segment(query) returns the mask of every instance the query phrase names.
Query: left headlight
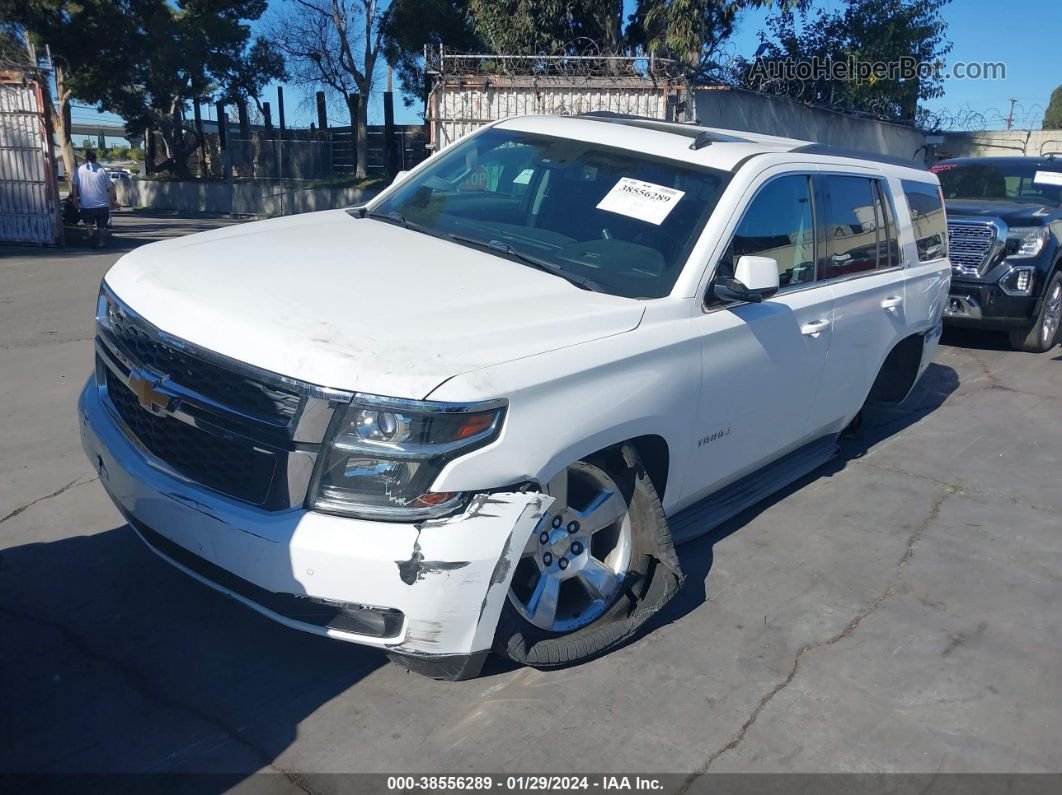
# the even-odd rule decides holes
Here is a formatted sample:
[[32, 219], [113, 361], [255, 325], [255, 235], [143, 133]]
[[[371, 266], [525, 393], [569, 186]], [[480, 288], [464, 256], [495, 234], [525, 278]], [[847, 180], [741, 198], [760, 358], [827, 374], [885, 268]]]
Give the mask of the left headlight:
[[442, 516], [455, 510], [463, 503], [463, 493], [431, 492], [430, 487], [448, 461], [493, 441], [500, 431], [507, 403], [503, 400], [464, 404], [408, 400], [360, 394], [333, 419], [316, 471], [310, 505], [315, 510], [375, 520], [410, 521]]
[[1049, 234], [1048, 228], [1044, 226], [1034, 227], [1011, 227], [1008, 231], [1006, 247], [1006, 255], [1010, 258], [1031, 258], [1039, 255], [1047, 241]]
[[113, 330], [113, 323], [119, 311], [111, 293], [105, 282], [101, 282], [96, 308], [96, 322], [98, 326], [109, 330]]

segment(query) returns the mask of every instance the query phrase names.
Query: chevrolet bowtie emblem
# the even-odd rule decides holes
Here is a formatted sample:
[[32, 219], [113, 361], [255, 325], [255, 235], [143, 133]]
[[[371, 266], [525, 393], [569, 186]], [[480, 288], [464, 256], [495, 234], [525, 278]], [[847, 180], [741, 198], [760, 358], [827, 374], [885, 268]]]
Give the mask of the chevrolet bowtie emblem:
[[143, 375], [134, 370], [130, 375], [128, 385], [136, 396], [141, 406], [150, 411], [160, 410], [165, 411], [170, 411], [171, 398], [167, 393], [159, 388], [160, 381]]

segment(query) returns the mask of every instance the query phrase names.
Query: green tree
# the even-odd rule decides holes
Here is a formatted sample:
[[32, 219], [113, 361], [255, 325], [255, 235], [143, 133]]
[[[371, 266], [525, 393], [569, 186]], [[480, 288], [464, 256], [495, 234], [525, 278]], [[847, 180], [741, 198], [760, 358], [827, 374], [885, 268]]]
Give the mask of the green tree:
[[266, 9], [266, 0], [182, 0], [174, 7], [164, 0], [125, 0], [138, 4], [137, 26], [126, 46], [137, 54], [124, 80], [107, 78], [106, 66], [86, 90], [90, 99], [123, 116], [129, 133], [138, 137], [153, 129], [159, 131], [164, 149], [164, 159], [154, 167], [187, 177], [187, 158], [202, 142], [187, 116], [188, 104], [210, 96], [232, 102], [255, 100], [265, 83], [285, 77], [283, 57], [264, 39], [252, 40], [247, 22], [259, 19]]
[[14, 67], [32, 65], [29, 61], [29, 54], [20, 32], [17, 27], [7, 22], [0, 22], [0, 68], [7, 66]]
[[423, 99], [425, 81], [423, 57], [424, 45], [443, 45], [464, 52], [484, 51], [485, 46], [475, 32], [469, 10], [469, 0], [393, 0], [391, 12], [383, 27], [383, 53], [388, 63], [394, 67], [405, 104], [410, 107], [419, 99]]
[[73, 165], [73, 149], [70, 139], [70, 101], [75, 97], [124, 116], [129, 134], [142, 135], [148, 128], [160, 131], [166, 159], [157, 166], [185, 176], [187, 156], [199, 142], [185, 116], [188, 103], [212, 94], [229, 98], [248, 95], [267, 81], [283, 76], [283, 61], [262, 42], [253, 42], [247, 21], [258, 19], [266, 9], [266, 0], [102, 0], [0, 0], [0, 17], [20, 25], [40, 53], [47, 44], [53, 59], [56, 94], [52, 118], [70, 172]]
[[468, 5], [474, 29], [491, 53], [520, 55], [559, 54], [584, 48], [584, 43], [591, 43], [604, 54], [615, 54], [625, 45], [622, 38], [623, 0], [469, 0]]
[[1062, 86], [1059, 86], [1052, 92], [1048, 107], [1047, 107], [1042, 124], [1042, 129], [1062, 129]]
[[[914, 122], [920, 101], [944, 95], [942, 69], [944, 56], [952, 49], [940, 11], [951, 0], [846, 0], [844, 9], [836, 11], [817, 10], [813, 15], [803, 8], [798, 16], [787, 11], [768, 23], [772, 35], [763, 34], [762, 59], [742, 63], [737, 78], [754, 89], [767, 89], [817, 104], [837, 106], [845, 110], [867, 112], [882, 118]], [[777, 66], [797, 61], [842, 64], [855, 73], [846, 79], [834, 74], [821, 74], [808, 80], [778, 76]], [[885, 65], [879, 73], [857, 71], [871, 69], [874, 64]]]
[[786, 9], [795, 7], [806, 8], [810, 0], [639, 0], [631, 17], [627, 35], [630, 43], [658, 56], [671, 58], [683, 63], [690, 71], [708, 76], [718, 71], [716, 59], [719, 46], [731, 36], [742, 12], [748, 9], [777, 6]]

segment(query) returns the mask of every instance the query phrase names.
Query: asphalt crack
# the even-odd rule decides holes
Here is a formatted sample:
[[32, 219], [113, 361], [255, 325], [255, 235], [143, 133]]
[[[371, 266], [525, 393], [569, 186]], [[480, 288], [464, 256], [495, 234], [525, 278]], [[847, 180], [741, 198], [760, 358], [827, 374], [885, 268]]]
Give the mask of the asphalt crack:
[[863, 458], [846, 460], [846, 464], [854, 464], [871, 468], [880, 472], [898, 475], [918, 480], [923, 480], [947, 488], [951, 493], [1002, 501], [1017, 506], [1054, 515], [1062, 515], [1062, 510], [1056, 507], [1027, 502], [1017, 497], [993, 491], [972, 487], [964, 483], [941, 480], [928, 475], [913, 473], [902, 469], [875, 464]]
[[125, 665], [120, 661], [100, 654], [86, 644], [80, 636], [64, 624], [23, 611], [0, 605], [0, 613], [50, 628], [58, 633], [63, 643], [85, 658], [104, 666], [118, 673], [142, 697], [160, 706], [190, 715], [212, 727], [222, 735], [250, 751], [259, 761], [261, 766], [282, 775], [294, 786], [307, 795], [318, 795], [298, 772], [275, 766], [272, 762], [272, 755], [248, 738], [239, 727], [231, 726], [220, 718], [205, 711], [194, 705], [183, 703], [171, 697], [157, 687], [141, 672]]
[[892, 596], [904, 571], [913, 557], [916, 546], [928, 528], [939, 515], [942, 505], [952, 492], [950, 490], [935, 497], [927, 517], [916, 527], [908, 538], [904, 552], [894, 568], [886, 586], [873, 602], [867, 605], [839, 632], [829, 638], [804, 645], [796, 653], [791, 669], [786, 677], [761, 698], [744, 723], [727, 743], [713, 752], [698, 769], [688, 776], [678, 791], [678, 795], [684, 795], [698, 779], [705, 775], [721, 756], [738, 748], [763, 711], [776, 696], [792, 683], [798, 673], [802, 658], [810, 652], [835, 645], [852, 635], [864, 621], [878, 610], [884, 602]]
[[54, 498], [73, 488], [90, 483], [98, 479], [94, 477], [87, 479], [76, 479], [68, 483], [50, 494], [35, 499], [17, 508], [2, 518], [0, 518], [0, 524], [5, 522], [18, 516], [30, 508], [37, 504]]
[[966, 348], [962, 348], [961, 351], [971, 360], [976, 363], [982, 372], [983, 376], [986, 380], [989, 388], [1001, 388], [996, 376], [989, 367], [987, 363], [983, 361], [980, 357], [974, 355], [972, 351]]

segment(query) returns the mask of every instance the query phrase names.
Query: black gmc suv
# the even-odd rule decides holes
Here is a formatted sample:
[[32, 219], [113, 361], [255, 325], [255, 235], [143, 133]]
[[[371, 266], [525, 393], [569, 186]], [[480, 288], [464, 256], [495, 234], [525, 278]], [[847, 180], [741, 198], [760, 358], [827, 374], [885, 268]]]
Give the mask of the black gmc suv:
[[944, 323], [1009, 331], [1012, 348], [1033, 352], [1045, 352], [1060, 340], [1059, 328], [1062, 323], [1062, 158], [1049, 155], [1042, 157], [1004, 157], [958, 158], [939, 162], [930, 169], [939, 176], [948, 222], [948, 249], [953, 270], [949, 301], [944, 313]]

